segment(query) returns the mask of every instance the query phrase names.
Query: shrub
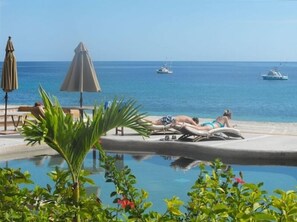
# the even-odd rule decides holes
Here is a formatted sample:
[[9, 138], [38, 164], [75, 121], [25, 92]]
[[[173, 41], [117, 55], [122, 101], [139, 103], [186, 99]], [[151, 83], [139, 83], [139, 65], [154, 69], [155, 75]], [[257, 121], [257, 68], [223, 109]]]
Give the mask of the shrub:
[[245, 181], [241, 172], [237, 177], [233, 173], [232, 168], [228, 168], [219, 160], [212, 162], [210, 170], [206, 170], [205, 165], [201, 165], [197, 180], [188, 193], [189, 201], [184, 204], [177, 196], [164, 200], [167, 210], [163, 213], [149, 210], [153, 203], [147, 201], [148, 193], [143, 190], [135, 189], [136, 179], [127, 166], [120, 171], [114, 166], [114, 158], [102, 154], [101, 160], [106, 171], [105, 175], [106, 181], [115, 184], [115, 190], [109, 195], [113, 200], [114, 206], [105, 206], [96, 195], [87, 195], [84, 188], [87, 183], [94, 184], [92, 180], [88, 178], [88, 172], [82, 171], [80, 178], [80, 191], [81, 197], [78, 205], [73, 201], [72, 194], [73, 185], [71, 181], [71, 173], [67, 170], [58, 169], [48, 174], [54, 182], [54, 188], [48, 185], [44, 188], [36, 186], [32, 191], [22, 184], [33, 184], [28, 173], [8, 168], [0, 169], [0, 221], [72, 221], [78, 214], [81, 221], [205, 221], [297, 221], [297, 196], [296, 191], [288, 191], [276, 190], [274, 195], [268, 196], [267, 192], [262, 189], [262, 183], [254, 184]]

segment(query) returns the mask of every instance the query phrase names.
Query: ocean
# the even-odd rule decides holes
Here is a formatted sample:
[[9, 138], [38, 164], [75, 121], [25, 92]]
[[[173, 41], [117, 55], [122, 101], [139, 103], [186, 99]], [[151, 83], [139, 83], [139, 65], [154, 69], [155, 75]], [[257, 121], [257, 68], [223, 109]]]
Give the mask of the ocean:
[[[156, 70], [164, 63], [155, 61], [133, 62], [102, 62], [93, 62], [102, 91], [98, 93], [83, 93], [83, 105], [97, 105], [113, 99], [131, 99], [135, 100], [141, 111], [149, 115], [184, 115], [197, 116], [203, 118], [214, 118], [219, 115], [227, 108], [233, 111], [233, 119], [242, 121], [279, 122], [297, 122], [297, 62], [288, 62], [284, 63], [276, 62], [185, 62], [179, 61], [170, 63], [174, 74], [157, 74]], [[31, 105], [40, 100], [38, 89], [40, 85], [52, 96], [57, 97], [62, 106], [79, 106], [79, 93], [73, 92], [61, 92], [60, 88], [69, 68], [71, 61], [67, 62], [18, 62], [19, 89], [9, 93], [8, 105]], [[261, 74], [265, 74], [273, 67], [277, 67], [282, 73], [289, 76], [289, 81], [274, 81], [262, 80]], [[4, 106], [4, 94], [2, 90], [2, 102]]]

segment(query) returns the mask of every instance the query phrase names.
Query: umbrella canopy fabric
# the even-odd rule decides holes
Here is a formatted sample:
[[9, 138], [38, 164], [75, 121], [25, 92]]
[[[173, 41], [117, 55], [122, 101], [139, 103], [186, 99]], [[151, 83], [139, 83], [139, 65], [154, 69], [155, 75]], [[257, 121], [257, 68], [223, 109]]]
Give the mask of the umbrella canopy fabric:
[[80, 101], [80, 105], [82, 108], [82, 92], [97, 92], [101, 91], [101, 90], [93, 64], [91, 59], [86, 48], [81, 41], [75, 50], [75, 54], [67, 74], [62, 85], [60, 89], [62, 91], [79, 92], [81, 93]]
[[16, 59], [13, 53], [14, 49], [13, 44], [11, 40], [11, 37], [9, 37], [6, 47], [6, 53], [3, 65], [2, 71], [1, 88], [2, 88], [4, 92], [10, 92], [18, 88], [18, 81], [17, 70]]
[[5, 58], [3, 63], [2, 74], [1, 83], [1, 87], [5, 93], [5, 118], [4, 129], [6, 132], [7, 128], [7, 111], [8, 93], [16, 89], [18, 89], [18, 79], [17, 70], [16, 59], [13, 52], [14, 50], [13, 44], [11, 40], [11, 37], [9, 36], [6, 47], [6, 53]]

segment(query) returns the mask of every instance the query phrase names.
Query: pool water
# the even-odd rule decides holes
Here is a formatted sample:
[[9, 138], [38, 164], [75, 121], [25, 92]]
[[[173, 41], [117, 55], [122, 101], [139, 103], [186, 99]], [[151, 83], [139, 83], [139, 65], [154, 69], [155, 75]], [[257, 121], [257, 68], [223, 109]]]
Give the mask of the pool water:
[[[149, 200], [153, 202], [152, 210], [165, 210], [165, 204], [163, 199], [173, 197], [174, 195], [185, 201], [188, 200], [187, 193], [196, 180], [199, 173], [198, 161], [192, 160], [187, 158], [170, 156], [119, 154], [110, 154], [117, 158], [116, 165], [119, 169], [127, 165], [132, 169], [132, 173], [137, 177], [137, 187], [148, 191], [149, 195]], [[297, 168], [290, 166], [258, 166], [232, 165], [233, 170], [236, 175], [241, 171], [246, 182], [251, 183], [257, 183], [264, 182], [263, 188], [270, 193], [277, 189], [290, 190], [296, 190], [297, 182]], [[29, 171], [35, 184], [42, 186], [49, 184], [54, 185], [46, 174], [58, 166], [62, 168], [67, 168], [65, 161], [58, 156], [39, 156], [27, 159], [20, 159], [0, 162], [0, 167], [20, 168], [24, 171]], [[110, 193], [115, 190], [111, 183], [105, 183], [104, 174], [104, 169], [100, 167], [100, 163], [97, 151], [91, 151], [88, 155], [85, 161], [84, 168], [90, 170], [92, 173], [90, 177], [95, 181], [97, 187], [89, 187], [88, 190], [97, 193], [105, 204], [111, 204]]]

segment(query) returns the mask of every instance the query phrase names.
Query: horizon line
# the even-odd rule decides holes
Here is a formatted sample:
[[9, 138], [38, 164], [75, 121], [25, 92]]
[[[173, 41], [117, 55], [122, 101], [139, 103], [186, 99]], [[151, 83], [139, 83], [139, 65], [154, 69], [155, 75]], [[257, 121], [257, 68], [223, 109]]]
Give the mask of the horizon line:
[[[297, 62], [297, 60], [288, 60], [284, 61], [280, 60], [260, 60], [262, 61], [256, 60], [176, 60], [168, 62], [164, 62], [163, 60], [91, 60], [94, 62], [160, 62], [164, 63], [183, 62], [249, 62], [258, 63], [256, 62], [262, 63], [269, 62], [288, 63], [292, 63]], [[19, 62], [70, 62], [73, 60], [22, 60], [20, 61], [16, 61]], [[0, 61], [2, 64], [3, 62], [4, 61]]]

